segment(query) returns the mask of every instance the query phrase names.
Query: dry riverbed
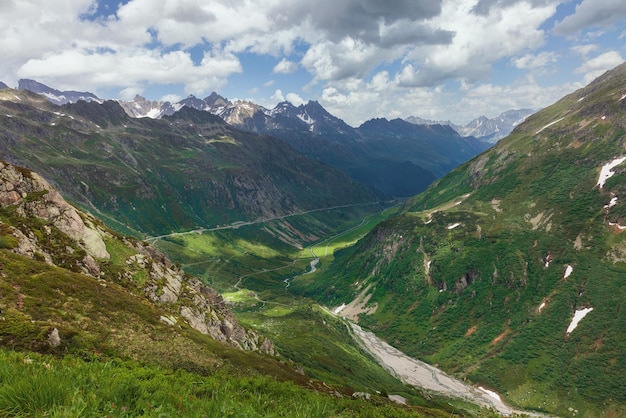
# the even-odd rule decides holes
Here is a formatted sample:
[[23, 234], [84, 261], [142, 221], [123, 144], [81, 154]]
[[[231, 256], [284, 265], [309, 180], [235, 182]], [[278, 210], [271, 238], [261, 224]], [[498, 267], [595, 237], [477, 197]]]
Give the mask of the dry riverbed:
[[421, 361], [408, 356], [377, 337], [371, 332], [366, 331], [356, 324], [351, 323], [353, 332], [365, 349], [375, 357], [381, 365], [403, 382], [410, 385], [448, 396], [462, 398], [486, 407], [494, 409], [506, 416], [516, 413], [534, 416], [542, 416], [526, 412], [515, 410], [504, 403], [496, 392], [482, 387], [477, 388], [467, 385], [459, 380], [449, 376], [442, 371]]

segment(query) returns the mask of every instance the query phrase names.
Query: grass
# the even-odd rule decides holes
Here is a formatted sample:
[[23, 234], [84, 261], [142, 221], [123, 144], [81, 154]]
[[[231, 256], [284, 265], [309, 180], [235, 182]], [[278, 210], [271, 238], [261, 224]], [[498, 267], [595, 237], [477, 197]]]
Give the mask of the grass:
[[378, 396], [369, 401], [354, 400], [346, 396], [334, 397], [260, 375], [245, 375], [230, 371], [218, 371], [210, 375], [202, 375], [129, 361], [85, 361], [68, 355], [62, 359], [30, 353], [19, 353], [0, 349], [0, 417], [72, 417], [95, 416], [127, 417], [132, 416], [159, 417], [169, 416], [210, 417], [365, 417], [378, 416], [382, 417], [451, 416], [443, 410], [398, 407]]

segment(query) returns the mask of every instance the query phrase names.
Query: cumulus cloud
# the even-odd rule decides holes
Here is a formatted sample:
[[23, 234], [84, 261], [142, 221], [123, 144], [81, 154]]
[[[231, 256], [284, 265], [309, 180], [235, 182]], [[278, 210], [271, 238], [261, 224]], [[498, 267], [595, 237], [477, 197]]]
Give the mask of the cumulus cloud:
[[131, 86], [121, 90], [118, 95], [119, 100], [131, 100], [138, 95], [140, 95], [144, 92], [142, 87], [135, 86]]
[[589, 60], [585, 61], [584, 64], [575, 69], [575, 72], [585, 74], [585, 83], [589, 83], [605, 72], [624, 62], [624, 60], [620, 54], [616, 51], [609, 51]]
[[288, 93], [286, 97], [287, 100], [291, 103], [296, 106], [299, 106], [305, 103], [305, 100], [297, 94], [295, 93]]
[[565, 35], [575, 33], [589, 26], [601, 26], [610, 24], [618, 21], [626, 16], [626, 3], [622, 0], [584, 0], [577, 5], [574, 14], [567, 16], [553, 28], [557, 33]]
[[557, 62], [557, 54], [553, 52], [545, 52], [545, 51], [535, 55], [533, 54], [525, 54], [524, 56], [517, 58], [513, 58], [511, 61], [514, 66], [519, 69], [533, 69], [545, 67], [547, 64]]
[[[545, 32], [539, 27], [556, 11], [556, 1], [537, 2], [537, 6], [530, 2], [506, 1], [503, 6], [487, 8], [482, 14], [472, 13], [475, 3], [471, 0], [465, 0], [457, 2], [445, 2], [440, 16], [431, 20], [430, 24], [446, 30], [457, 30], [450, 45], [427, 45], [416, 47], [407, 54], [407, 59], [411, 65], [405, 67], [399, 78], [405, 87], [432, 86], [440, 83], [447, 79], [466, 79], [472, 82], [480, 81], [490, 75], [493, 64], [503, 58], [518, 54], [526, 50], [539, 47], [545, 43]], [[410, 70], [415, 70], [411, 75]]]
[[[514, 4], [525, 0], [479, 0], [473, 8], [471, 9], [472, 13], [479, 15], [486, 16], [490, 14], [494, 8], [498, 8], [509, 7]], [[555, 3], [548, 0], [531, 0], [530, 2], [533, 7], [544, 6], [550, 3]]]
[[369, 82], [361, 82], [360, 88], [345, 90], [335, 86], [324, 88], [320, 102], [324, 107], [353, 126], [357, 126], [369, 119], [374, 115], [383, 116], [389, 119], [416, 116], [434, 120], [450, 120], [459, 124], [466, 123], [480, 115], [495, 117], [507, 109], [522, 108], [539, 109], [553, 103], [574, 90], [582, 87], [583, 83], [564, 83], [551, 86], [540, 85], [533, 77], [524, 77], [509, 85], [504, 86], [490, 83], [463, 84], [460, 89], [441, 86], [436, 88], [418, 87], [406, 88], [399, 85], [397, 78], [391, 78], [384, 71], [376, 74]]
[[284, 58], [273, 68], [273, 73], [278, 74], [290, 74], [295, 72], [298, 68], [298, 64], [292, 61], [290, 61], [285, 58]]
[[586, 44], [582, 45], [575, 45], [569, 49], [571, 50], [571, 51], [580, 56], [583, 58], [587, 58], [588, 55], [592, 52], [597, 50], [598, 49], [598, 45], [592, 44]]
[[283, 102], [286, 100], [285, 97], [280, 89], [277, 89], [271, 97], [272, 102], [277, 103]]
[[[441, 11], [441, 4], [444, 0], [395, 0], [391, 2], [384, 0], [345, 0], [341, 1], [331, 0], [303, 1], [284, 0], [276, 2], [269, 14], [273, 19], [275, 24], [280, 27], [297, 25], [304, 20], [314, 27], [323, 32], [325, 38], [333, 42], [338, 42], [347, 37], [367, 43], [377, 44], [382, 41], [380, 34], [381, 25], [389, 25], [399, 21], [413, 22], [426, 20], [438, 15]], [[424, 30], [414, 34], [413, 40], [419, 42], [424, 41], [428, 42], [429, 38], [440, 36], [434, 31]]]

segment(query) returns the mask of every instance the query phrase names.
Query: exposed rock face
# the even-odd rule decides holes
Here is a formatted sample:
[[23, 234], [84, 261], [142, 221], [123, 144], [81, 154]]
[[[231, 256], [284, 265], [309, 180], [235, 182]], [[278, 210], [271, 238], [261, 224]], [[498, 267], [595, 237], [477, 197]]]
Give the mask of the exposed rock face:
[[[84, 251], [84, 256], [75, 263], [83, 272], [95, 276], [100, 275], [100, 269], [96, 259], [109, 259], [110, 255], [107, 251], [103, 238], [104, 232], [98, 228], [88, 215], [81, 216], [75, 208], [66, 202], [63, 198], [49, 183], [36, 173], [0, 161], [0, 206], [6, 208], [11, 207], [17, 216], [39, 218], [48, 224], [43, 228], [46, 234], [51, 236], [53, 227], [65, 234], [76, 246]], [[37, 238], [31, 231], [14, 229], [13, 234], [19, 244], [12, 251], [31, 257], [38, 256], [53, 265], [53, 258], [49, 251], [42, 245], [42, 240]], [[66, 248], [70, 255], [76, 251], [71, 248]]]
[[166, 308], [174, 309], [179, 306], [177, 313], [187, 321], [191, 327], [220, 341], [227, 343], [244, 350], [259, 351], [272, 355], [276, 354], [271, 340], [262, 337], [252, 331], [244, 329], [237, 321], [233, 314], [227, 307], [221, 295], [213, 289], [201, 283], [198, 279], [186, 276], [184, 272], [170, 262], [168, 258], [153, 248], [138, 241], [133, 247], [139, 252], [126, 260], [129, 266], [135, 265], [139, 267], [143, 265], [149, 269], [151, 280], [146, 284], [145, 291], [148, 298], [157, 303], [161, 304]]
[[[1, 231], [11, 239], [9, 247], [13, 252], [107, 280], [131, 284], [134, 275], [142, 271], [147, 271], [147, 278], [142, 286], [146, 297], [170, 313], [165, 322], [175, 327], [181, 317], [193, 328], [218, 340], [244, 350], [261, 351], [272, 355], [276, 354], [272, 342], [241, 326], [226, 305], [220, 294], [197, 279], [187, 275], [169, 260], [166, 256], [147, 244], [131, 239], [123, 239], [124, 243], [137, 252], [126, 260], [126, 269], [109, 271], [104, 263], [110, 259], [103, 237], [110, 233], [97, 226], [95, 220], [75, 209], [41, 176], [28, 170], [0, 161], [0, 207], [7, 209], [13, 220], [11, 225], [0, 222]], [[53, 347], [60, 342], [58, 331], [54, 328], [49, 335], [49, 342]], [[29, 227], [34, 222], [38, 225], [34, 230]]]

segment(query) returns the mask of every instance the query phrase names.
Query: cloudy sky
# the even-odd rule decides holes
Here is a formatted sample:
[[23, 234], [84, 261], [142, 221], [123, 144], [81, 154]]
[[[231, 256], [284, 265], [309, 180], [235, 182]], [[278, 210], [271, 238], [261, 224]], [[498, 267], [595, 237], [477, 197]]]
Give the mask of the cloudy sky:
[[230, 99], [247, 99], [271, 108], [280, 101], [289, 100], [296, 105], [313, 99], [354, 127], [371, 117], [420, 117], [464, 123], [480, 115], [491, 117], [512, 108], [541, 108], [580, 87], [626, 59], [626, 0], [145, 0], [0, 0], [0, 80], [13, 87], [21, 77], [34, 79], [55, 88], [95, 92], [101, 98], [132, 99], [137, 93], [147, 98], [175, 101], [192, 94], [202, 98], [215, 91]]

